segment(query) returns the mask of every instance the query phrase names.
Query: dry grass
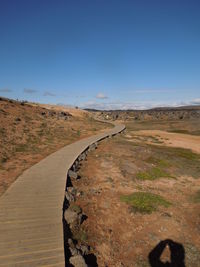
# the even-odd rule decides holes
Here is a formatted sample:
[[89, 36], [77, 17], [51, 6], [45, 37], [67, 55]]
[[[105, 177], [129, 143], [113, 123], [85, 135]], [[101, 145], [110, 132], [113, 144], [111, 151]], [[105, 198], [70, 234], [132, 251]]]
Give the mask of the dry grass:
[[200, 135], [200, 120], [198, 119], [192, 119], [194, 120], [172, 121], [161, 120], [159, 121], [142, 121], [126, 122], [126, 126], [128, 131], [147, 130], [162, 130], [170, 132], [180, 133], [187, 134], [196, 135]]
[[[96, 132], [112, 126], [110, 124], [96, 121], [85, 111], [77, 110], [73, 112], [74, 116], [70, 116], [65, 109], [64, 111], [59, 107], [52, 109], [47, 109], [38, 105], [22, 104], [16, 101], [2, 100], [0, 102], [0, 185], [0, 194], [4, 192], [15, 179], [25, 170], [51, 153], [68, 144], [82, 138], [95, 134]], [[67, 114], [63, 116], [62, 111]]]

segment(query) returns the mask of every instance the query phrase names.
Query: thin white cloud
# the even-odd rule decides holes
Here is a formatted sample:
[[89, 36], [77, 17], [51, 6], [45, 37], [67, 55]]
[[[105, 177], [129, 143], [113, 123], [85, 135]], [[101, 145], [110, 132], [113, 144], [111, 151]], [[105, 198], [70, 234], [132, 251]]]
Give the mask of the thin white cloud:
[[64, 103], [58, 103], [55, 105], [64, 107], [69, 108], [74, 108], [74, 105], [72, 105]]
[[197, 99], [193, 99], [191, 102], [191, 104], [198, 105], [200, 105], [200, 98], [195, 98]]
[[28, 94], [32, 94], [37, 93], [37, 90], [34, 89], [24, 88], [24, 93]]
[[101, 93], [98, 93], [96, 96], [97, 99], [108, 99], [108, 98], [105, 94]]
[[45, 93], [44, 91], [44, 96], [53, 96], [51, 97], [55, 96], [56, 96], [56, 95], [50, 92], [46, 91]]
[[86, 108], [102, 110], [126, 110], [130, 109], [139, 110], [143, 110], [161, 107], [177, 107], [191, 105], [200, 105], [200, 99], [198, 98], [190, 101], [180, 102], [168, 102], [170, 103], [162, 102], [112, 102], [106, 103], [104, 102], [100, 103], [95, 101], [91, 101], [84, 103], [79, 106], [82, 108]]
[[75, 97], [79, 99], [80, 98], [85, 98], [87, 96], [83, 95], [76, 95]]
[[171, 90], [163, 89], [140, 89], [142, 90], [137, 89], [139, 90], [134, 90], [131, 92], [136, 93], [142, 93], [140, 94], [147, 93], [167, 93], [171, 92]]
[[103, 110], [119, 110], [136, 109], [140, 109], [138, 110], [153, 108], [151, 107], [157, 106], [155, 107], [160, 106], [160, 104], [154, 105], [151, 103], [135, 103], [119, 102], [101, 103], [94, 101], [90, 101], [86, 103], [79, 105], [83, 108], [87, 108]]
[[0, 93], [1, 92], [9, 93], [13, 91], [12, 90], [8, 88], [2, 88], [4, 89], [0, 89]]

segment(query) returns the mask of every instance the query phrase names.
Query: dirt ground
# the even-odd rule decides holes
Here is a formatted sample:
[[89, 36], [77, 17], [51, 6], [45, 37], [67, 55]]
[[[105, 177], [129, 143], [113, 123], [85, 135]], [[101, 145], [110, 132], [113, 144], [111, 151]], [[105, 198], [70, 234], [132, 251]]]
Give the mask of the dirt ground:
[[[80, 172], [81, 179], [76, 181], [75, 187], [81, 192], [75, 203], [80, 206], [88, 218], [83, 223], [80, 230], [84, 235], [84, 242], [88, 244], [97, 258], [98, 267], [113, 266], [139, 267], [156, 266], [150, 264], [148, 257], [150, 252], [162, 241], [169, 240], [161, 257], [162, 262], [170, 261], [170, 243], [176, 248], [172, 253], [182, 252], [182, 259], [187, 267], [198, 267], [200, 262], [200, 155], [193, 151], [199, 151], [199, 142], [193, 144], [195, 137], [187, 135], [170, 135], [166, 132], [136, 132], [131, 130], [135, 127], [129, 127], [125, 134], [103, 141], [95, 151], [89, 153], [88, 157], [81, 167]], [[185, 143], [178, 143], [175, 139], [184, 136]], [[177, 145], [180, 147], [169, 147], [168, 144], [173, 146]], [[152, 199], [156, 202], [152, 205]], [[146, 197], [140, 199], [141, 195]]]
[[35, 103], [31, 104], [34, 106], [38, 106], [42, 107], [46, 109], [48, 109], [56, 111], [61, 111], [68, 112], [73, 116], [83, 118], [88, 115], [88, 112], [78, 108], [69, 107], [56, 105], [45, 104], [33, 104]]
[[42, 105], [33, 105], [12, 100], [8, 100], [1, 98], [0, 103], [0, 196], [9, 186], [23, 171], [53, 152], [66, 145], [82, 138], [93, 135], [106, 128], [113, 127], [109, 124], [95, 121], [87, 112], [77, 109], [68, 108], [68, 109], [56, 106], [45, 105], [45, 109]]
[[139, 137], [149, 137], [149, 143], [152, 143], [153, 140], [155, 145], [156, 141], [157, 141], [158, 145], [159, 143], [163, 143], [163, 145], [164, 145], [172, 147], [179, 147], [187, 149], [191, 149], [193, 151], [197, 153], [200, 153], [200, 136], [194, 136], [186, 134], [176, 133], [171, 133], [166, 131], [156, 130], [142, 130], [140, 131], [133, 131], [132, 133], [136, 138]]

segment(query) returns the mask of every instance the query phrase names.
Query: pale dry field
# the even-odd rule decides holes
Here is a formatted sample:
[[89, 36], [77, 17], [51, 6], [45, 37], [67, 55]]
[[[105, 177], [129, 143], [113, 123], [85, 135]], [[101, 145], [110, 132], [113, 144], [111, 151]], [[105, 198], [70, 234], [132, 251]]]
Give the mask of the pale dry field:
[[[152, 139], [157, 140], [158, 144], [161, 143], [163, 143], [163, 145], [171, 147], [178, 147], [187, 149], [191, 149], [193, 151], [197, 153], [200, 153], [200, 136], [196, 136], [187, 134], [175, 133], [171, 133], [166, 131], [156, 130], [142, 130], [140, 131], [132, 131], [131, 134], [136, 137], [149, 137], [149, 143], [152, 143]], [[134, 138], [131, 139], [134, 140]]]

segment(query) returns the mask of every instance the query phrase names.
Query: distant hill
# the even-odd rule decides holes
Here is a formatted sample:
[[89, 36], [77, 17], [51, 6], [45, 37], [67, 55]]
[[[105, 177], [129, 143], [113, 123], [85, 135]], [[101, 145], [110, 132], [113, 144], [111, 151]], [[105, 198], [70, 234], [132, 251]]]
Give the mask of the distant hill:
[[186, 106], [172, 107], [159, 107], [151, 109], [152, 110], [200, 110], [200, 105], [189, 105], [191, 106]]
[[135, 112], [149, 111], [154, 110], [158, 111], [165, 110], [200, 110], [200, 105], [189, 105], [191, 106], [186, 106], [172, 107], [168, 106], [170, 107], [159, 107], [148, 109], [143, 109], [141, 110], [135, 109], [119, 110], [121, 109], [109, 110], [101, 110], [89, 108], [87, 108], [83, 109], [89, 112], [126, 112], [137, 111]]
[[194, 105], [192, 106], [170, 107], [161, 107], [145, 110], [116, 110], [100, 111], [93, 109], [87, 109], [87, 111], [98, 113], [98, 115], [97, 115], [100, 119], [113, 120], [118, 120], [116, 119], [123, 120], [183, 120], [200, 119], [200, 106], [198, 105]]

